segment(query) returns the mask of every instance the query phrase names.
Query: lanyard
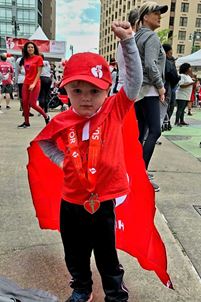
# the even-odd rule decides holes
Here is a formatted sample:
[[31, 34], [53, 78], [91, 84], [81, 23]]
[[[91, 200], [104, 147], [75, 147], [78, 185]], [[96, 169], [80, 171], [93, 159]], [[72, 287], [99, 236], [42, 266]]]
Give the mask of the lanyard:
[[68, 141], [68, 145], [70, 153], [71, 158], [73, 162], [74, 166], [79, 178], [82, 185], [86, 188], [89, 193], [93, 194], [94, 191], [96, 186], [97, 166], [100, 154], [101, 148], [101, 136], [102, 128], [100, 125], [91, 135], [89, 139], [88, 165], [87, 170], [87, 176], [85, 173], [78, 144], [78, 140], [77, 135], [75, 128], [76, 127], [72, 127], [67, 129]]

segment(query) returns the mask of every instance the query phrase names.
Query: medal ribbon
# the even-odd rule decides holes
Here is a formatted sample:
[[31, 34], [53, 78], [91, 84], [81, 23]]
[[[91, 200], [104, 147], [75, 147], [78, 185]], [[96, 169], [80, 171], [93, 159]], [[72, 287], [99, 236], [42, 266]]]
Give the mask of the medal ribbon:
[[81, 183], [86, 188], [88, 192], [93, 193], [95, 189], [96, 185], [97, 165], [99, 159], [101, 148], [101, 137], [102, 127], [100, 126], [93, 132], [89, 139], [88, 165], [87, 170], [87, 175], [86, 175], [84, 170], [81, 156], [78, 144], [78, 140], [76, 131], [74, 127], [72, 127], [67, 130], [68, 140], [68, 145], [70, 153], [71, 158], [78, 175]]

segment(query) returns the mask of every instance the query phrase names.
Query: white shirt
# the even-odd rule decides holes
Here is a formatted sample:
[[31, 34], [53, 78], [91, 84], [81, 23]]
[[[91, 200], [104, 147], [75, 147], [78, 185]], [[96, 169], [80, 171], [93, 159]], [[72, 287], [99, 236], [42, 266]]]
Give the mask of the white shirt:
[[182, 85], [193, 83], [193, 82], [192, 78], [188, 75], [184, 74], [180, 74], [181, 78], [178, 84], [179, 85], [176, 91], [176, 99], [179, 100], [183, 100], [190, 101], [191, 96], [193, 87], [193, 85], [188, 86], [184, 88], [179, 87]]

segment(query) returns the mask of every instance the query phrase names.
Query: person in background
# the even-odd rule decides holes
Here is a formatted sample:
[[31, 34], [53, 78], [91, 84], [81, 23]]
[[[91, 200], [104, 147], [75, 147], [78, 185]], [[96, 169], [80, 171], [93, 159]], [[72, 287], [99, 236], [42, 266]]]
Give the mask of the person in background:
[[118, 92], [117, 90], [118, 80], [119, 73], [118, 68], [117, 62], [116, 62], [115, 58], [111, 58], [109, 64], [109, 68], [111, 73], [112, 79], [112, 84], [110, 92], [109, 96], [110, 95], [112, 95]]
[[[22, 106], [22, 88], [25, 77], [25, 70], [23, 64], [21, 67], [20, 64], [22, 57], [20, 57], [16, 60], [15, 73], [15, 82], [17, 83], [18, 89], [18, 97], [20, 101], [20, 109], [18, 110], [23, 111]], [[34, 114], [30, 112], [29, 115], [30, 116], [34, 116]], [[22, 115], [23, 117], [23, 112]]]
[[[168, 9], [168, 5], [159, 5], [155, 2], [149, 1], [151, 2], [146, 2], [139, 8], [139, 19], [137, 23], [139, 28], [135, 35], [136, 42], [141, 58], [143, 70], [143, 82], [140, 93], [138, 97], [139, 101], [135, 102], [135, 107], [139, 130], [139, 140], [143, 147], [143, 156], [146, 168], [148, 172], [149, 164], [155, 148], [156, 143], [161, 134], [160, 107], [160, 102], [165, 102], [164, 71], [165, 73], [165, 53], [158, 36], [154, 31], [160, 27], [161, 14], [164, 14]], [[150, 180], [156, 192], [160, 190], [159, 186]]]
[[2, 53], [0, 57], [1, 58], [0, 65], [0, 71], [2, 79], [2, 83], [0, 97], [0, 111], [1, 109], [1, 103], [4, 96], [2, 95], [5, 94], [6, 102], [6, 108], [7, 110], [11, 109], [10, 104], [10, 99], [11, 99], [10, 95], [12, 94], [13, 90], [13, 84], [14, 70], [12, 64], [9, 62], [7, 62], [7, 57], [5, 53]]
[[31, 107], [43, 116], [45, 120], [46, 124], [50, 121], [50, 116], [47, 115], [41, 107], [37, 105], [37, 102], [40, 90], [40, 76], [42, 69], [43, 65], [43, 61], [41, 56], [39, 55], [39, 51], [35, 43], [29, 41], [24, 45], [23, 50], [23, 56], [20, 63], [20, 66], [24, 65], [25, 71], [25, 77], [22, 89], [23, 112], [24, 114], [24, 122], [17, 127], [20, 128], [26, 128], [30, 127], [29, 118], [30, 107]]
[[17, 84], [18, 88], [18, 95], [20, 102], [20, 111], [24, 110], [22, 108], [22, 88], [25, 76], [25, 70], [23, 65], [21, 66], [20, 67], [20, 62], [22, 58], [23, 57], [19, 57], [16, 61], [15, 76], [15, 80]]
[[[121, 90], [120, 89], [123, 85], [125, 80], [126, 70], [125, 66], [125, 62], [122, 50], [121, 43], [119, 43], [118, 46], [116, 55], [119, 73], [118, 80], [117, 91]], [[131, 10], [128, 17], [128, 21], [131, 25], [133, 34], [134, 37], [136, 30], [137, 27], [136, 23], [139, 17], [139, 10], [140, 9], [136, 8], [132, 10]]]
[[40, 91], [39, 98], [38, 97], [40, 107], [47, 113], [48, 111], [48, 100], [50, 92], [51, 84], [52, 84], [51, 73], [51, 69], [49, 61], [45, 60], [44, 61], [44, 56], [42, 53], [41, 56], [43, 59], [43, 65], [40, 77], [41, 85]]
[[166, 43], [162, 45], [164, 50], [166, 54], [165, 73], [165, 91], [166, 89], [165, 96], [165, 103], [160, 103], [161, 111], [162, 114], [161, 121], [163, 123], [164, 118], [167, 112], [168, 118], [168, 127], [167, 125], [168, 130], [171, 130], [172, 126], [170, 121], [172, 114], [174, 110], [176, 98], [175, 97], [175, 93], [177, 85], [180, 79], [180, 77], [177, 72], [177, 70], [175, 64], [175, 60], [173, 56], [172, 47], [171, 45]]
[[193, 115], [191, 109], [192, 111], [193, 103], [195, 103], [196, 99], [196, 94], [198, 83], [196, 74], [194, 74], [192, 73], [191, 77], [194, 81], [194, 82], [191, 95], [190, 100], [191, 101], [188, 101], [187, 105], [188, 111], [187, 115], [191, 116]]
[[189, 102], [191, 97], [193, 86], [195, 82], [192, 78], [192, 72], [191, 65], [188, 63], [184, 63], [180, 66], [179, 71], [179, 73], [181, 77], [180, 81], [179, 81], [177, 90], [176, 91], [176, 97], [177, 107], [175, 123], [176, 126], [188, 126], [189, 124], [184, 121], [184, 112], [188, 102]]

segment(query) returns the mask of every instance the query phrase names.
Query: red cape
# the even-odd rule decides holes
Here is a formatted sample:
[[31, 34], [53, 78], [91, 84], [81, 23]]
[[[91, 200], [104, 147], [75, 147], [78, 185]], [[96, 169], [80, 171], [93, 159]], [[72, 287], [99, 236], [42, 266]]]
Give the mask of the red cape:
[[[153, 270], [167, 287], [172, 288], [172, 284], [167, 273], [167, 263], [165, 247], [157, 230], [154, 224], [155, 209], [154, 192], [153, 188], [148, 179], [142, 155], [142, 147], [138, 140], [138, 128], [134, 110], [132, 108], [127, 115], [124, 122], [123, 130], [125, 153], [125, 159], [131, 187], [131, 192], [123, 203], [116, 207], [116, 219], [117, 223], [116, 234], [116, 247], [124, 251], [137, 258], [140, 264], [144, 269]], [[43, 154], [37, 142], [42, 139], [47, 139], [58, 135], [60, 131], [68, 127], [79, 123], [83, 123], [86, 119], [77, 116], [70, 109], [68, 112], [64, 112], [55, 117], [42, 131], [31, 144], [28, 150], [29, 155], [28, 172], [29, 182], [37, 217], [41, 228], [46, 229], [59, 230], [59, 216], [61, 196], [61, 191], [63, 179], [63, 172]], [[102, 109], [101, 115], [97, 115], [91, 120], [93, 124], [92, 131], [103, 122], [109, 113], [113, 103], [111, 98]]]

